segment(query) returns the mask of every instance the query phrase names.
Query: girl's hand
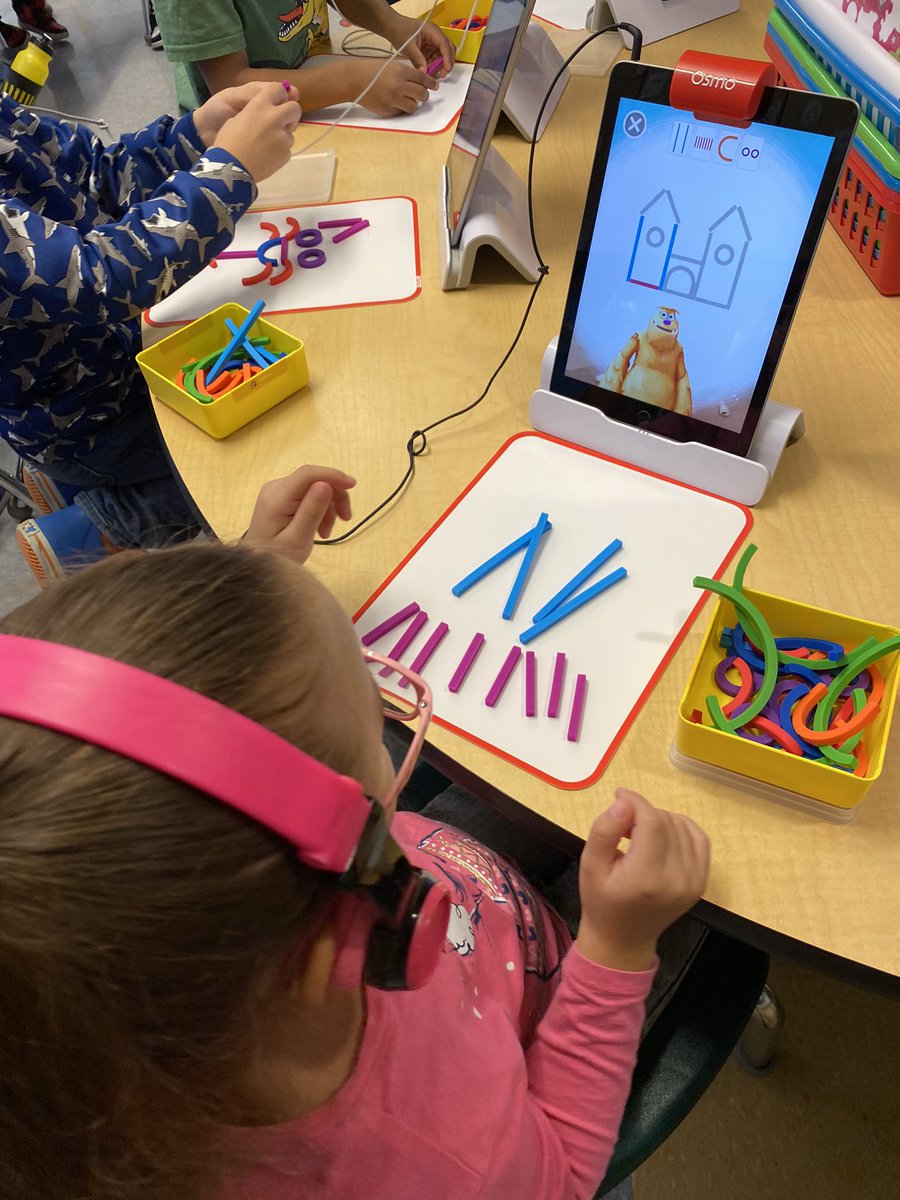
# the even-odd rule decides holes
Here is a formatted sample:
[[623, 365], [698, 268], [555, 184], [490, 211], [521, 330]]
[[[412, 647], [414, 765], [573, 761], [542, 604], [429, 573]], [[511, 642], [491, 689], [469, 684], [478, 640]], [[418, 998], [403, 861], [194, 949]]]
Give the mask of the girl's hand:
[[[197, 132], [207, 149], [213, 146], [224, 123], [241, 112], [252, 99], [263, 89], [272, 86], [261, 82], [251, 82], [240, 86], [226, 88], [216, 93], [193, 113], [194, 121]], [[298, 102], [297, 88], [292, 86], [289, 93], [282, 87], [285, 97]]]
[[[455, 61], [455, 48], [438, 26], [428, 22], [418, 32], [413, 40], [405, 47], [403, 54], [418, 68], [424, 71], [430, 63], [440, 58], [444, 63], [433, 76], [437, 79], [443, 79], [448, 75]], [[417, 28], [420, 23], [414, 19], [393, 14], [393, 19], [387, 37], [396, 49], [405, 42]]]
[[[378, 116], [387, 117], [402, 113], [413, 113], [427, 100], [429, 92], [437, 89], [437, 82], [401, 56], [386, 66], [372, 87], [362, 98], [361, 105]], [[354, 91], [358, 96], [383, 65], [379, 59], [361, 60], [353, 61], [354, 80]]]
[[289, 476], [268, 482], [261, 488], [244, 541], [252, 545], [270, 547], [284, 553], [302, 565], [309, 556], [316, 537], [329, 538], [337, 517], [348, 522], [352, 515], [348, 492], [356, 483], [354, 478], [334, 468], [307, 465], [298, 468]]
[[[287, 163], [293, 150], [293, 135], [302, 115], [297, 89], [291, 85], [286, 86], [279, 81], [245, 85], [257, 89], [239, 111], [223, 122], [215, 138], [213, 145], [225, 149], [239, 161], [257, 183], [266, 179]], [[245, 88], [237, 88], [235, 92], [243, 92]], [[226, 93], [217, 93], [214, 100]]]
[[[709, 866], [709, 844], [706, 836], [690, 818], [655, 808], [637, 793], [618, 788], [614, 804], [595, 820], [581, 858], [579, 884], [583, 914], [575, 943], [586, 958], [614, 969], [633, 971], [648, 969], [653, 963], [657, 938], [666, 927], [693, 906], [705, 889]], [[630, 839], [630, 846], [625, 854], [617, 848], [622, 837]]]

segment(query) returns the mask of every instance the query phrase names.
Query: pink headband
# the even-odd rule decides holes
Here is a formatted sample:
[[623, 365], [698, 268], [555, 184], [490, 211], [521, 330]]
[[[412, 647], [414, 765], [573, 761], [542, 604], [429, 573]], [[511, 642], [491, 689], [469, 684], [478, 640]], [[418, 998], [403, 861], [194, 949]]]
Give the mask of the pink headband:
[[138, 668], [70, 646], [11, 635], [0, 635], [0, 715], [57, 731], [131, 759], [211, 795], [284, 837], [296, 847], [301, 861], [317, 869], [341, 875], [350, 864], [372, 807], [358, 782], [328, 768], [276, 734], [210, 698]]

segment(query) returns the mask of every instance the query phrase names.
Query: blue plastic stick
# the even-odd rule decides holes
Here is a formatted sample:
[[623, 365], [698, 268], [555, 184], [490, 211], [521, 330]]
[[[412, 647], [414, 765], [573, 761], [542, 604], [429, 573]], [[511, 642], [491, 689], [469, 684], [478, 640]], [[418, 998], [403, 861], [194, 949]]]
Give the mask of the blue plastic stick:
[[[272, 363], [275, 359], [264, 357], [262, 351], [253, 345], [249, 338], [246, 338], [243, 343], [243, 347], [251, 358], [263, 369]], [[238, 328], [233, 321], [227, 318], [224, 323], [231, 334], [238, 334]]]
[[535, 558], [542, 537], [549, 522], [547, 512], [542, 512], [532, 530], [528, 545], [501, 615], [503, 620], [511, 620], [514, 614]]
[[[495, 569], [529, 544], [534, 532], [532, 528], [491, 557], [451, 588], [452, 595], [459, 597]], [[552, 527], [548, 520], [543, 532], [549, 532]]]
[[614, 539], [593, 559], [545, 604], [532, 618], [534, 623], [540, 622], [574, 593], [622, 547], [622, 542], [618, 539]]
[[556, 609], [541, 622], [533, 625], [518, 636], [523, 645], [529, 643], [567, 617], [626, 577], [628, 572], [626, 568], [618, 568], [599, 581]]
[[206, 377], [207, 386], [214, 381], [229, 359], [236, 347], [242, 343], [265, 306], [265, 302], [261, 300], [255, 304], [231, 341], [225, 348]]

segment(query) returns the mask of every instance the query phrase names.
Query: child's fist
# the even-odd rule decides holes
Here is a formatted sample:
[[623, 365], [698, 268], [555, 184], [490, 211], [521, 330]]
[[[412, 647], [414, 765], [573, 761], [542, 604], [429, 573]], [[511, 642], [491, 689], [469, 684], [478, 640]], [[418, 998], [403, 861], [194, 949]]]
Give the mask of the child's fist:
[[332, 467], [302, 466], [286, 477], [270, 481], [262, 487], [244, 540], [251, 545], [268, 546], [286, 554], [301, 564], [309, 557], [317, 534], [322, 538], [329, 537], [336, 519], [349, 520], [351, 516], [349, 492], [356, 484], [354, 478]]
[[[657, 938], [665, 928], [694, 905], [705, 889], [709, 864], [709, 844], [706, 835], [689, 818], [655, 808], [639, 794], [619, 788], [614, 804], [594, 821], [581, 859], [579, 879], [582, 913], [576, 944], [587, 958], [612, 968], [636, 971], [651, 967]], [[631, 842], [625, 854], [617, 848], [622, 837]]]
[[[236, 113], [223, 122], [213, 144], [231, 153], [245, 168], [256, 182], [263, 181], [287, 163], [293, 148], [293, 135], [302, 115], [295, 87], [273, 82], [244, 85], [256, 90]], [[227, 90], [219, 96], [227, 96], [228, 91], [244, 93], [245, 88]]]

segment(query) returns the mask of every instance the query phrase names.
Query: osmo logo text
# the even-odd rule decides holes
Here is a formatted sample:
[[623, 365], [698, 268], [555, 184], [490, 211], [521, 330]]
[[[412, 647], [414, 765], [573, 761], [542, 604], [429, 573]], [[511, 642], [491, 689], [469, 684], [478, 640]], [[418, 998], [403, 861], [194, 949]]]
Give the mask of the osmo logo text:
[[691, 83], [696, 86], [708, 87], [720, 90], [730, 91], [734, 89], [736, 85], [736, 80], [731, 77], [726, 77], [709, 73], [701, 70], [697, 70], [692, 73], [690, 77]]

